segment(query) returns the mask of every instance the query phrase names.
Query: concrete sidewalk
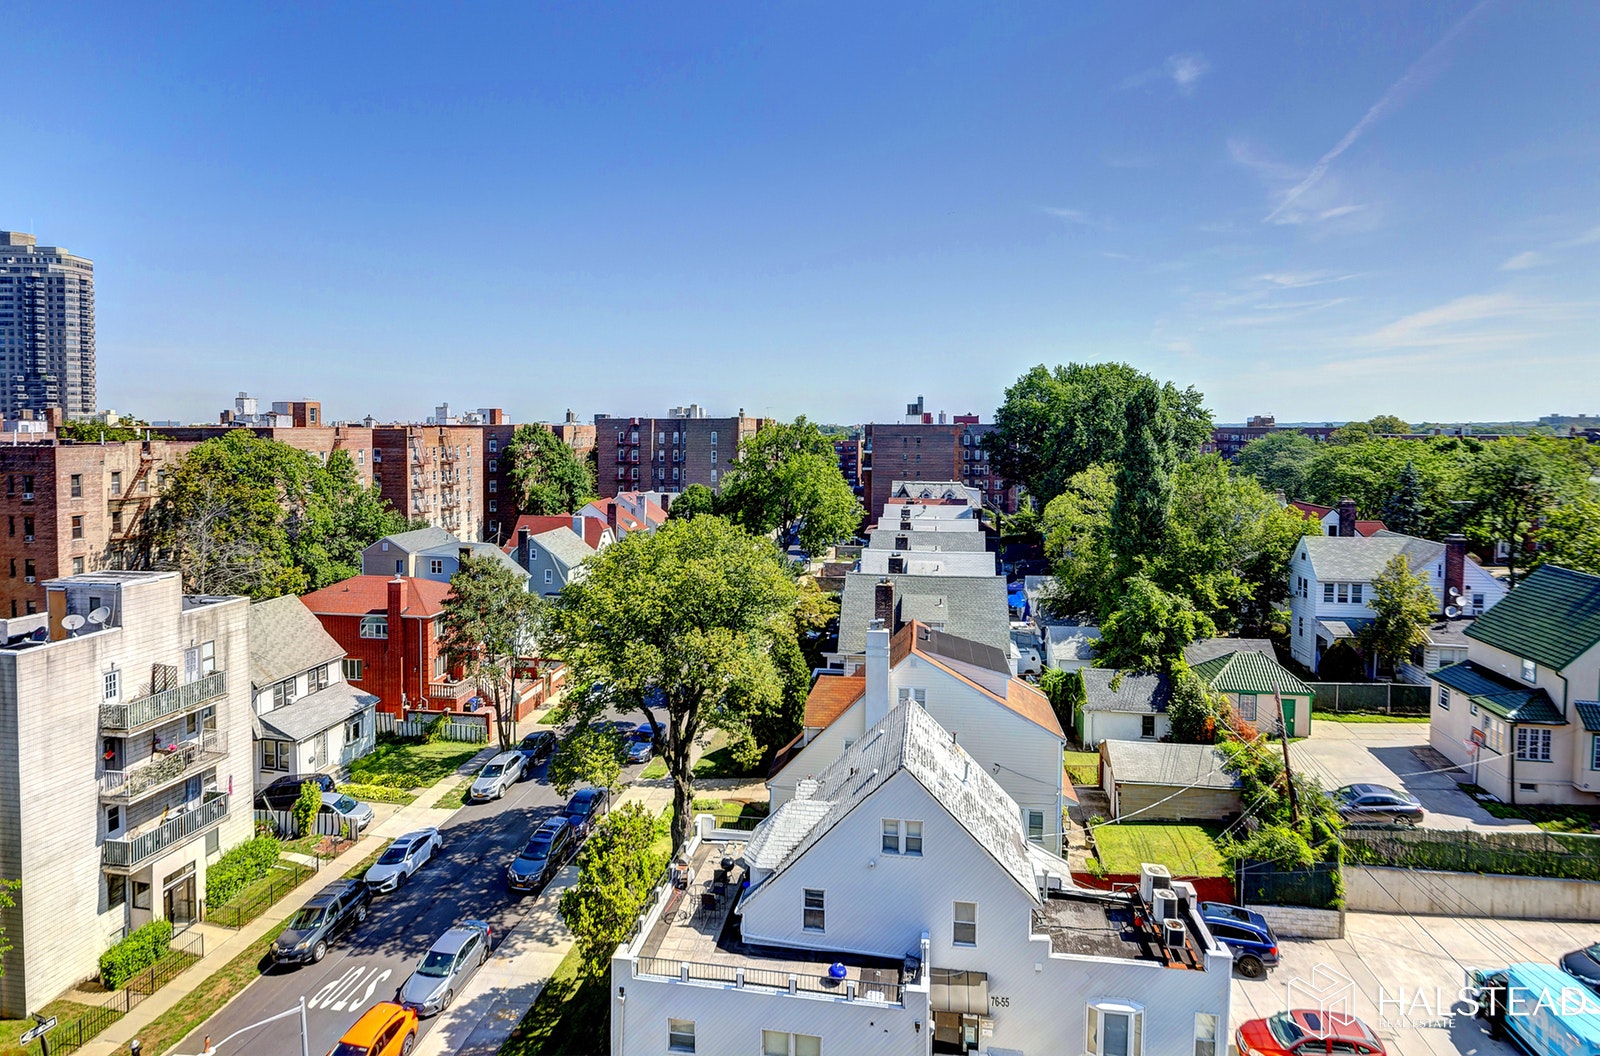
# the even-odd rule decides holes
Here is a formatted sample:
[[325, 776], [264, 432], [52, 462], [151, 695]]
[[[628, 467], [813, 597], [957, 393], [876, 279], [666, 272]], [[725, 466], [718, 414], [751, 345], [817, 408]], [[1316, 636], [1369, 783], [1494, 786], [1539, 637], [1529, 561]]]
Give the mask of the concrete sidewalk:
[[[337, 857], [322, 863], [321, 870], [241, 929], [234, 930], [203, 922], [190, 928], [204, 936], [205, 956], [77, 1051], [84, 1056], [120, 1056], [127, 1053], [127, 1042], [206, 981], [210, 976], [259, 939], [281, 927], [284, 921], [327, 885], [340, 879], [386, 840], [421, 827], [440, 825], [454, 813], [454, 809], [436, 810], [431, 805], [457, 785], [461, 779], [475, 771], [488, 752], [499, 750], [491, 746], [419, 796], [414, 803], [400, 808], [370, 828], [354, 846]], [[148, 1051], [145, 1056], [162, 1056]]]

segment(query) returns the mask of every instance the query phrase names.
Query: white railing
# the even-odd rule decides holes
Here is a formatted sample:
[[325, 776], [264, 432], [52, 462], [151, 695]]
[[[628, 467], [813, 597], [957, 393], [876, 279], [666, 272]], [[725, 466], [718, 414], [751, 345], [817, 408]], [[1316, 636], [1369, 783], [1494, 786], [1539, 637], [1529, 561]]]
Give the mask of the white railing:
[[101, 796], [124, 802], [131, 801], [187, 778], [212, 765], [227, 755], [227, 736], [225, 731], [206, 731], [199, 737], [178, 743], [170, 752], [158, 753], [146, 764], [126, 770], [103, 772], [99, 780]]

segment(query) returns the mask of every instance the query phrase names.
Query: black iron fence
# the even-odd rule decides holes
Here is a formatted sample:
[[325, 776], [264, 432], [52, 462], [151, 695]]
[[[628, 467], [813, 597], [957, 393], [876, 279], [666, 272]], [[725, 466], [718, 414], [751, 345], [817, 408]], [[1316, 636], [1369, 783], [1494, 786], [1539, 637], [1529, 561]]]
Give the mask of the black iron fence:
[[1501, 875], [1553, 877], [1567, 879], [1600, 880], [1600, 836], [1539, 831], [1527, 832], [1483, 832], [1470, 830], [1386, 829], [1346, 829], [1342, 835], [1348, 865], [1388, 866]]
[[319, 872], [320, 862], [314, 867], [285, 858], [278, 861], [266, 878], [251, 883], [231, 902], [215, 906], [207, 905], [205, 916], [207, 922], [234, 929], [240, 928], [254, 920], [264, 911], [305, 880]]
[[[102, 1031], [125, 1014], [120, 1006], [92, 1008], [75, 1019], [60, 1021], [44, 1035], [42, 1040], [48, 1041], [49, 1051], [53, 1056], [63, 1056], [76, 1050], [99, 1035]], [[23, 1049], [30, 1054], [44, 1051], [39, 1042], [33, 1042]]]
[[1340, 896], [1339, 867], [1336, 863], [1324, 862], [1298, 869], [1285, 869], [1274, 862], [1243, 860], [1236, 863], [1235, 880], [1237, 899], [1240, 905], [1279, 905], [1323, 909], [1336, 908]]

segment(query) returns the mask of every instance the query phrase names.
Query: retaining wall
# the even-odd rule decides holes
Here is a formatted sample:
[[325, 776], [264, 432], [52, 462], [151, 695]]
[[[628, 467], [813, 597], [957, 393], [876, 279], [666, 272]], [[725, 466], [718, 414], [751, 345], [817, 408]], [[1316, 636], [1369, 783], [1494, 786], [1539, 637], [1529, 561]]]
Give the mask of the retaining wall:
[[1442, 915], [1476, 918], [1600, 921], [1600, 882], [1591, 881], [1346, 865], [1343, 871], [1346, 910], [1399, 914]]
[[1280, 938], [1338, 939], [1344, 937], [1344, 915], [1342, 911], [1287, 906], [1257, 905], [1252, 904], [1248, 908], [1262, 915]]

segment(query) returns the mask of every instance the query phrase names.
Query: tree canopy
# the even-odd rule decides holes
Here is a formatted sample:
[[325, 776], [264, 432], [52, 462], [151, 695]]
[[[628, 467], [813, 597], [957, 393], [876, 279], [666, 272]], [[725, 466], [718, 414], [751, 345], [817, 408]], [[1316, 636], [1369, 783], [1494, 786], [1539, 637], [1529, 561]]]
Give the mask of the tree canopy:
[[1476, 462], [1465, 492], [1472, 510], [1467, 530], [1469, 536], [1483, 542], [1505, 541], [1508, 545], [1508, 581], [1515, 586], [1519, 566], [1541, 518], [1566, 500], [1583, 497], [1587, 486], [1587, 467], [1571, 456], [1570, 441], [1529, 440], [1501, 441], [1487, 445]]
[[315, 456], [241, 428], [198, 445], [169, 472], [147, 526], [153, 562], [183, 571], [185, 590], [194, 593], [236, 593], [263, 598], [318, 589], [361, 572], [361, 550], [383, 536], [408, 529], [408, 522], [381, 498], [376, 486], [363, 486], [349, 453], [336, 449], [325, 462]]
[[126, 419], [114, 426], [87, 420], [66, 420], [55, 429], [57, 440], [69, 440], [81, 443], [95, 443], [99, 442], [118, 443], [145, 439], [148, 428], [146, 424], [135, 419]]
[[516, 429], [505, 453], [511, 464], [511, 474], [519, 507], [525, 512], [536, 516], [575, 512], [595, 498], [595, 483], [592, 468], [584, 461], [579, 459], [568, 445], [548, 428], [537, 424], [524, 424]]
[[1320, 445], [1305, 434], [1294, 430], [1284, 429], [1263, 436], [1245, 445], [1234, 458], [1234, 465], [1241, 472], [1254, 478], [1270, 491], [1282, 491], [1287, 499], [1303, 499], [1308, 494], [1305, 477], [1308, 466], [1320, 449]]
[[669, 518], [688, 519], [702, 515], [715, 514], [717, 510], [717, 496], [706, 485], [695, 483], [687, 486], [672, 500], [669, 510]]
[[1413, 572], [1407, 559], [1401, 555], [1395, 555], [1372, 581], [1369, 605], [1375, 617], [1362, 633], [1362, 643], [1372, 654], [1372, 666], [1375, 670], [1377, 657], [1396, 663], [1406, 660], [1413, 649], [1426, 643], [1428, 626], [1439, 605], [1426, 576]]
[[1548, 562], [1577, 571], [1600, 575], [1600, 500], [1595, 497], [1591, 488], [1591, 494], [1569, 500], [1550, 512], [1541, 525], [1538, 537], [1540, 548], [1534, 559], [1539, 563]]
[[549, 651], [565, 660], [578, 684], [604, 684], [605, 694], [591, 694], [580, 707], [580, 723], [595, 714], [606, 699], [639, 707], [653, 693], [666, 712], [660, 754], [674, 783], [673, 836], [676, 846], [687, 838], [693, 793], [690, 750], [697, 736], [708, 726], [745, 735], [755, 715], [775, 705], [783, 693], [783, 681], [772, 650], [783, 619], [791, 619], [800, 594], [784, 559], [769, 540], [748, 533], [718, 516], [702, 516], [687, 520], [670, 520], [653, 534], [632, 533], [589, 560], [586, 576], [569, 583], [548, 608], [541, 632]]
[[534, 655], [534, 630], [541, 599], [527, 590], [527, 577], [490, 556], [465, 555], [451, 581], [451, 592], [444, 601], [442, 620], [445, 646], [452, 660], [465, 666], [467, 678], [476, 684], [480, 697], [486, 697], [495, 709], [501, 748], [510, 749], [515, 733], [515, 706], [520, 662]]
[[794, 533], [802, 550], [814, 554], [857, 533], [864, 512], [840, 470], [831, 440], [802, 416], [791, 423], [771, 422], [741, 442], [734, 462], [728, 473], [715, 509], [749, 531], [760, 535], [776, 530], [785, 541]]
[[580, 955], [593, 971], [600, 969], [627, 935], [651, 899], [653, 888], [666, 864], [666, 856], [655, 849], [656, 822], [640, 803], [622, 804], [606, 815], [586, 842], [578, 858], [579, 876], [575, 884], [563, 893], [558, 907], [562, 918], [575, 937]]

